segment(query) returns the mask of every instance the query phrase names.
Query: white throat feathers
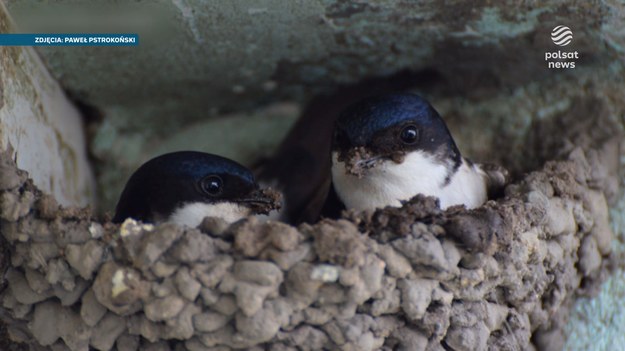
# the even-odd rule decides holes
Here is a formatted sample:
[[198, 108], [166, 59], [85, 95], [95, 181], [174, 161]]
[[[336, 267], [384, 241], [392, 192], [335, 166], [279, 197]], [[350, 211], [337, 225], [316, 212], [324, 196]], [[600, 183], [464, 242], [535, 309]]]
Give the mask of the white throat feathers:
[[332, 152], [332, 178], [337, 195], [348, 209], [367, 210], [389, 206], [401, 207], [403, 201], [408, 200], [418, 194], [437, 197], [440, 201], [440, 208], [445, 209], [454, 205], [464, 204], [469, 209], [481, 206], [487, 200], [486, 175], [477, 165], [472, 164], [463, 158], [461, 165], [454, 171], [453, 163], [446, 164], [442, 163], [434, 156], [430, 156], [422, 151], [410, 151], [401, 164], [390, 160], [385, 160], [371, 168], [366, 170], [362, 178], [348, 173], [344, 162], [338, 161], [338, 152]]
[[197, 202], [193, 203], [186, 203], [176, 209], [169, 217], [168, 221], [181, 225], [185, 225], [191, 227], [197, 227], [205, 217], [218, 217], [229, 223], [235, 222], [251, 214], [251, 210], [245, 206], [230, 202], [208, 203]]

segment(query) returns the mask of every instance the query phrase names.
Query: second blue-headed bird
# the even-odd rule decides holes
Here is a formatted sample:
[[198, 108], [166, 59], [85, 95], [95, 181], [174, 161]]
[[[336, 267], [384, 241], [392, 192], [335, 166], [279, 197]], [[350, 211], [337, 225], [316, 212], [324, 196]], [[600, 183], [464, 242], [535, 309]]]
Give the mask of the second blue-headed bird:
[[147, 222], [162, 222], [169, 221], [182, 225], [194, 227], [200, 224], [204, 217], [219, 217], [228, 222], [233, 222], [250, 215], [265, 214], [279, 207], [279, 197], [273, 190], [260, 190], [252, 173], [245, 167], [229, 159], [211, 154], [192, 151], [182, 151], [162, 155], [150, 160], [137, 169], [128, 181], [119, 199], [113, 221], [118, 223], [130, 218]]
[[331, 170], [333, 190], [344, 207], [360, 210], [370, 210], [387, 206], [398, 206], [418, 194], [437, 197], [443, 209], [455, 205], [463, 205], [470, 209], [482, 205], [487, 199], [489, 187], [503, 185], [506, 174], [501, 172], [488, 173], [480, 166], [462, 157], [446, 125], [438, 113], [426, 100], [415, 94], [397, 93], [367, 98], [347, 108], [336, 121], [332, 150], [332, 161]]

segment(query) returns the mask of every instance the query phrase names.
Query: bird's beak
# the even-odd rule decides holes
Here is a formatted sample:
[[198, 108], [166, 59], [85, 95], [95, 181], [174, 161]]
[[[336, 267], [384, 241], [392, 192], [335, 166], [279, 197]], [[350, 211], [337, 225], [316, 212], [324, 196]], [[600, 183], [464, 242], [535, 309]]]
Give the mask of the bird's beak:
[[354, 175], [360, 178], [364, 176], [368, 170], [375, 167], [379, 163], [389, 158], [387, 155], [373, 155], [363, 147], [355, 147], [340, 155], [338, 161], [344, 162], [348, 174]]
[[373, 168], [376, 164], [379, 161], [384, 159], [388, 157], [381, 155], [377, 155], [379, 156], [368, 157], [370, 158], [356, 160], [353, 165], [362, 169], [366, 169]]
[[275, 190], [268, 188], [264, 189], [259, 189], [252, 192], [246, 197], [238, 200], [236, 201], [249, 207], [255, 214], [267, 214], [274, 210], [280, 210], [282, 203], [282, 197], [281, 193]]

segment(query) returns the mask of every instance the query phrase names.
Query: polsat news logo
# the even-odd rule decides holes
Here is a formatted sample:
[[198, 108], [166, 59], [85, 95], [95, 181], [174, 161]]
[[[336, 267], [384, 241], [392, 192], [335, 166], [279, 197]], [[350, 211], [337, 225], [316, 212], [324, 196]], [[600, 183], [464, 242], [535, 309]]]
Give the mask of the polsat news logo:
[[565, 46], [571, 43], [573, 38], [573, 34], [569, 27], [563, 26], [564, 25], [559, 25], [552, 30], [551, 34], [551, 38], [554, 44], [561, 46]]
[[[567, 51], [557, 50], [559, 51], [545, 52], [545, 60], [548, 64], [548, 68], [562, 69], [571, 68], [575, 68], [576, 63], [573, 59], [579, 59], [578, 51]], [[573, 32], [569, 27], [562, 25], [557, 25], [551, 32], [551, 39], [555, 45], [564, 47], [570, 44], [573, 39]]]

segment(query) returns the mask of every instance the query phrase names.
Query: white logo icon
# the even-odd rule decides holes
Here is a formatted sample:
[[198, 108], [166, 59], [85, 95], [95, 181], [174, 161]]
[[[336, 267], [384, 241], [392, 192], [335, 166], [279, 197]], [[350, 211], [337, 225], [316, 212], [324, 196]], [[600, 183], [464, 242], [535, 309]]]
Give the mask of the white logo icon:
[[554, 43], [555, 44], [561, 46], [565, 46], [569, 44], [572, 40], [573, 36], [572, 34], [573, 34], [569, 27], [563, 26], [564, 25], [559, 25], [552, 30], [551, 34], [551, 38]]

